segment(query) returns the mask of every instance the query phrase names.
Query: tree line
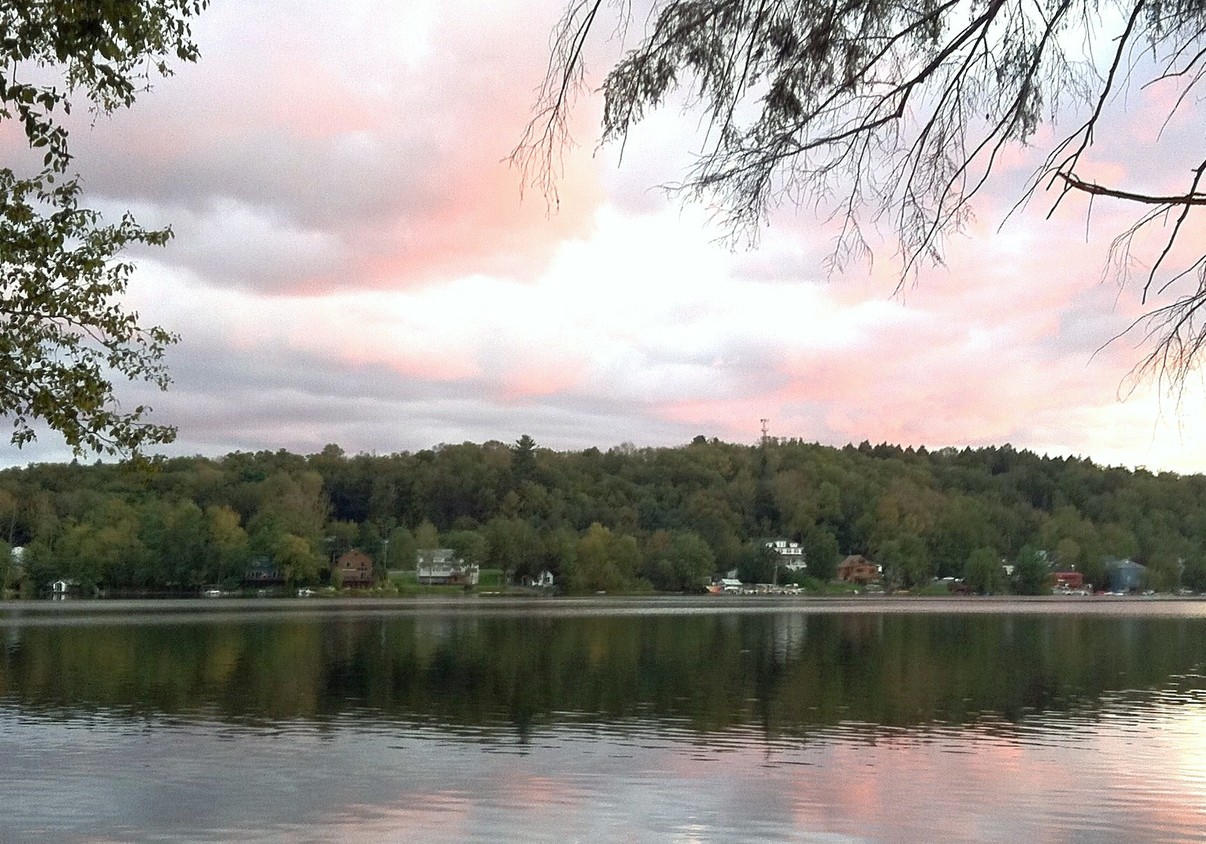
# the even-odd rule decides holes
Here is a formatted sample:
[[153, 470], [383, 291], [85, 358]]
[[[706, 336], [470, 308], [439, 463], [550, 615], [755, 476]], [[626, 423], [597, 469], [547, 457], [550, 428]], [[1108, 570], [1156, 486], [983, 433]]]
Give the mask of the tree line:
[[[417, 548], [450, 547], [468, 562], [501, 570], [510, 583], [550, 570], [564, 592], [696, 591], [714, 574], [736, 569], [746, 582], [828, 582], [844, 554], [861, 554], [881, 564], [888, 584], [909, 589], [939, 577], [963, 578], [977, 592], [1039, 592], [1050, 566], [1081, 571], [1088, 583], [1103, 584], [1107, 558], [1129, 558], [1146, 565], [1152, 589], [1206, 588], [1206, 477], [1099, 466], [1084, 458], [1041, 456], [1009, 446], [932, 450], [866, 443], [839, 448], [773, 437], [753, 446], [699, 437], [680, 447], [555, 450], [541, 448], [527, 435], [514, 442], [461, 443], [387, 455], [347, 454], [334, 444], [311, 456], [275, 451], [117, 463], [34, 465], [0, 471], [0, 579], [36, 595], [59, 577], [104, 590], [191, 591], [208, 584], [237, 585], [253, 561], [269, 561], [290, 585], [327, 582], [329, 562], [349, 547], [368, 552], [382, 581], [390, 569], [413, 569]], [[781, 570], [762, 543], [779, 537], [802, 543], [808, 567], [794, 574]], [[20, 568], [12, 564], [8, 548], [24, 547]], [[1002, 561], [1014, 563], [1013, 578], [1005, 577]]]

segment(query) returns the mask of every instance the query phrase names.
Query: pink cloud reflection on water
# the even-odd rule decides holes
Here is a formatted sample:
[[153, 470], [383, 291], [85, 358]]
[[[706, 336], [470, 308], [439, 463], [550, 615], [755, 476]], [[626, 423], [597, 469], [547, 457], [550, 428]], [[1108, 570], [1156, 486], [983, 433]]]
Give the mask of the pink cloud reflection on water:
[[[898, 728], [839, 723], [800, 737], [768, 737], [752, 729], [699, 734], [667, 724], [598, 725], [582, 731], [564, 726], [535, 731], [524, 744], [495, 755], [477, 770], [447, 769], [448, 786], [440, 788], [436, 770], [426, 772], [430, 790], [403, 789], [396, 801], [348, 806], [328, 813], [307, 829], [320, 841], [566, 841], [570, 840], [715, 841], [851, 840], [893, 842], [972, 841], [1019, 842], [1185, 840], [1197, 837], [1206, 822], [1206, 766], [1201, 762], [1206, 718], [1161, 712], [1157, 719], [1121, 709], [1089, 717], [1057, 712], [1020, 725], [990, 720], [966, 726]], [[406, 777], [388, 768], [381, 772], [386, 779]]]

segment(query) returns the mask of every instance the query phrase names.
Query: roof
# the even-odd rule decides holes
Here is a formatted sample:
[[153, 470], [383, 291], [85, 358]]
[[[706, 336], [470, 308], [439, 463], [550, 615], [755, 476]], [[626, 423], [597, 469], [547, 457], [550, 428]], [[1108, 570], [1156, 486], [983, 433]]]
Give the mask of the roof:
[[1118, 571], [1122, 570], [1135, 571], [1146, 571], [1146, 566], [1125, 558], [1124, 560], [1118, 560], [1108, 561], [1106, 564], [1107, 571]]
[[357, 567], [365, 565], [371, 566], [373, 561], [371, 557], [359, 549], [352, 548], [340, 555], [336, 564], [341, 567]]

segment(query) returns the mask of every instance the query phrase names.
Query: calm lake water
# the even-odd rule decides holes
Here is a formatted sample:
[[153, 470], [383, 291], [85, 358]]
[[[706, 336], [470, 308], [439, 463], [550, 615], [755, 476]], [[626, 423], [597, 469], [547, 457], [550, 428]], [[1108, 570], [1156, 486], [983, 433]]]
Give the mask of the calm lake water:
[[1206, 841], [1206, 604], [1187, 601], [992, 602], [863, 601], [779, 602], [716, 598], [695, 600], [415, 603], [239, 602], [0, 604], [0, 842], [230, 841], [337, 842], [420, 841]]

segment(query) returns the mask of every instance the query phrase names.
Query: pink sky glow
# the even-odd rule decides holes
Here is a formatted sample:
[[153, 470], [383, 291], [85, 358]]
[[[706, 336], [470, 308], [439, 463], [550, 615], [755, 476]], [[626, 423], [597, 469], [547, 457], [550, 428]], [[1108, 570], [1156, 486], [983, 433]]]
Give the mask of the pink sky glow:
[[[777, 209], [755, 248], [727, 246], [708, 210], [666, 197], [656, 186], [677, 177], [697, 138], [698, 116], [670, 108], [651, 117], [623, 150], [596, 148], [599, 101], [584, 97], [574, 120], [578, 146], [566, 151], [559, 209], [549, 209], [504, 161], [527, 120], [562, 0], [516, 4], [462, 0], [418, 3], [216, 0], [194, 25], [203, 58], [157, 84], [131, 110], [74, 129], [75, 159], [94, 204], [111, 216], [128, 208], [146, 225], [171, 224], [177, 236], [168, 249], [142, 253], [130, 300], [143, 317], [182, 334], [170, 360], [176, 383], [166, 395], [123, 384], [123, 400], [154, 405], [157, 421], [180, 426], [174, 455], [285, 448], [309, 454], [334, 441], [349, 451], [386, 453], [460, 441], [514, 440], [526, 432], [553, 449], [682, 444], [697, 434], [753, 443], [766, 417], [772, 434], [838, 445], [865, 440], [929, 447], [1001, 444], [1125, 465], [1192, 473], [1206, 470], [1206, 439], [1197, 423], [1204, 392], [1195, 380], [1179, 398], [1128, 375], [1147, 349], [1135, 335], [1110, 342], [1144, 312], [1136, 284], [1123, 288], [1104, 272], [1109, 243], [1136, 215], [1128, 208], [1071, 197], [1048, 219], [1049, 194], [1008, 214], [1043, 150], [1009, 149], [965, 236], [948, 240], [946, 267], [928, 268], [898, 291], [893, 242], [875, 243], [875, 260], [828, 275], [823, 265], [834, 231], [809, 210]], [[1163, 160], [1202, 146], [1201, 103], [1191, 100], [1160, 132], [1170, 97], [1158, 87], [1127, 92], [1118, 134], [1093, 152], [1092, 176], [1158, 190], [1184, 186], [1185, 160]], [[4, 460], [10, 464], [70, 457], [50, 433]], [[1206, 241], [1201, 214], [1181, 243], [1191, 250]], [[590, 70], [604, 70], [609, 46], [601, 44]]]

